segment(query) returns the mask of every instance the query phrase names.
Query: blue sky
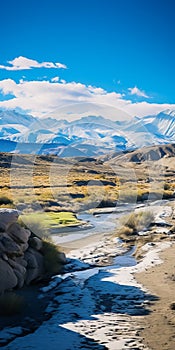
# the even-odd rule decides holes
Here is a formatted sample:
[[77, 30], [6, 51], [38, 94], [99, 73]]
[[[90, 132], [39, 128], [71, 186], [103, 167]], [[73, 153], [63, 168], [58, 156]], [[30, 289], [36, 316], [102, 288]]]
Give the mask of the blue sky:
[[[175, 53], [175, 29], [174, 24], [175, 2], [171, 0], [54, 0], [7, 1], [2, 0], [1, 5], [1, 15], [0, 86], [0, 105], [11, 108], [18, 107], [29, 110], [31, 105], [31, 112], [40, 115], [47, 112], [46, 100], [50, 109], [55, 108], [60, 105], [77, 101], [83, 101], [83, 95], [86, 102], [101, 103], [102, 101], [113, 106], [126, 109], [128, 113], [141, 115], [152, 113], [168, 108], [174, 109], [175, 67], [174, 61]], [[43, 98], [44, 103], [37, 103], [33, 109], [37, 94], [40, 102]], [[29, 62], [25, 59], [34, 59], [35, 63]], [[42, 62], [50, 62], [49, 67], [45, 64]], [[54, 63], [60, 63], [59, 67]]]

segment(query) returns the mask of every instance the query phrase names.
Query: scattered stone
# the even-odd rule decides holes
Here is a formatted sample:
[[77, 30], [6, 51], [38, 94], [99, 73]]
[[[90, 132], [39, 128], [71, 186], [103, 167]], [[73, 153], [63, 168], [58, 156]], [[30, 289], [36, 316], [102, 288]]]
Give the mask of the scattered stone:
[[173, 310], [175, 310], [175, 302], [172, 302], [170, 305], [170, 309]]

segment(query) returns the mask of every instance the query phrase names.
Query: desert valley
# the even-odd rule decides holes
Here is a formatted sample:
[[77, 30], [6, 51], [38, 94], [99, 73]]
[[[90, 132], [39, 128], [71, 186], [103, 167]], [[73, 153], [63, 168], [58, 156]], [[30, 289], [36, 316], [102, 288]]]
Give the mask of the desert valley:
[[[93, 154], [77, 156], [73, 146], [69, 157], [61, 157], [54, 152], [55, 142], [49, 150], [37, 143], [38, 155], [35, 148], [27, 154], [23, 153], [24, 145], [20, 151], [20, 141], [11, 152], [1, 152], [0, 157], [1, 181], [0, 214], [1, 218], [0, 265], [1, 272], [0, 321], [0, 342], [3, 349], [26, 349], [26, 344], [35, 349], [46, 348], [44, 335], [47, 331], [47, 343], [52, 342], [52, 349], [119, 349], [173, 349], [174, 329], [175, 323], [173, 294], [175, 289], [173, 260], [175, 232], [175, 146], [172, 142], [173, 131], [166, 125], [170, 135], [166, 137], [166, 143], [161, 142], [156, 145], [146, 145], [142, 148], [127, 146], [122, 151], [120, 141], [118, 146], [95, 157]], [[99, 118], [87, 126], [92, 129], [92, 134], [99, 132]], [[152, 118], [152, 123], [157, 117], [159, 130], [163, 117], [167, 120], [172, 113], [166, 112], [160, 116]], [[56, 150], [70, 151], [69, 145], [62, 145], [62, 140]], [[138, 132], [138, 138], [145, 130], [145, 125], [143, 130]], [[162, 338], [162, 324], [166, 332]], [[4, 147], [8, 147], [8, 141], [4, 140]], [[165, 263], [160, 256], [163, 250]], [[157, 287], [160, 280], [162, 288]]]

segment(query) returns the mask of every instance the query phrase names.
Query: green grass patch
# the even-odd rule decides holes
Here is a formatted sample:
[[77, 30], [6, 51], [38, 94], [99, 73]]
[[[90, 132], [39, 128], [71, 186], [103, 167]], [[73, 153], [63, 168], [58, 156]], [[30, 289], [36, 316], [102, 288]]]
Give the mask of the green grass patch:
[[66, 227], [77, 226], [81, 224], [81, 221], [76, 218], [76, 215], [71, 212], [40, 212], [27, 214], [20, 216], [20, 219], [24, 224], [27, 227], [35, 234], [40, 237], [43, 237], [48, 236], [51, 231], [57, 229]]

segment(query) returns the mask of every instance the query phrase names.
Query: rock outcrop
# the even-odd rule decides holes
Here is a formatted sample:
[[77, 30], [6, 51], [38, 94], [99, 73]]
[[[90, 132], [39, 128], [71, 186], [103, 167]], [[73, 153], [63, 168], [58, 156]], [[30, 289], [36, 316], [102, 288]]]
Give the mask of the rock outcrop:
[[[28, 285], [32, 282], [44, 279], [46, 274], [45, 267], [44, 255], [42, 250], [43, 246], [43, 242], [40, 238], [35, 236], [27, 229], [23, 227], [17, 222], [19, 214], [17, 210], [4, 208], [5, 209], [0, 209], [0, 294], [5, 292], [14, 288], [21, 288], [24, 284]], [[64, 253], [58, 252], [60, 263], [62, 265], [66, 263], [66, 258]]]

